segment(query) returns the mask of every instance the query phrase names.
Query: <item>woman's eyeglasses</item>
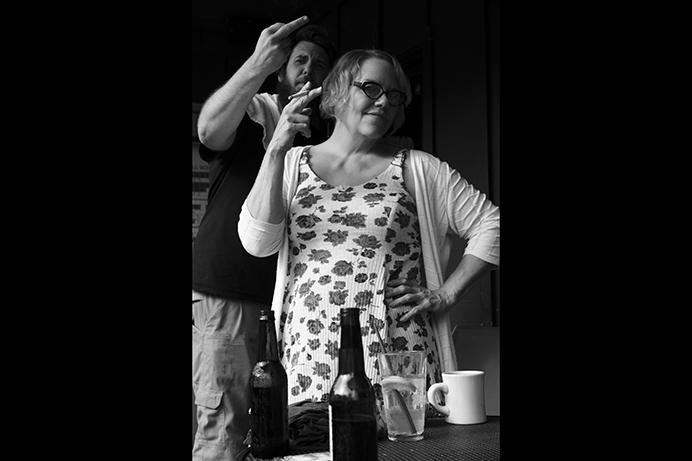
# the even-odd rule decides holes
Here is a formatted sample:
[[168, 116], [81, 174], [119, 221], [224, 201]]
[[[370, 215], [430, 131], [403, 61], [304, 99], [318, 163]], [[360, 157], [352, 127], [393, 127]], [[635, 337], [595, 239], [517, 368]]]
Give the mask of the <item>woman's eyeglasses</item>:
[[353, 81], [353, 86], [359, 87], [369, 99], [376, 100], [380, 98], [382, 94], [386, 95], [389, 102], [392, 106], [398, 106], [404, 103], [407, 95], [401, 91], [393, 89], [394, 90], [385, 91], [382, 86], [375, 82], [366, 81], [366, 82]]

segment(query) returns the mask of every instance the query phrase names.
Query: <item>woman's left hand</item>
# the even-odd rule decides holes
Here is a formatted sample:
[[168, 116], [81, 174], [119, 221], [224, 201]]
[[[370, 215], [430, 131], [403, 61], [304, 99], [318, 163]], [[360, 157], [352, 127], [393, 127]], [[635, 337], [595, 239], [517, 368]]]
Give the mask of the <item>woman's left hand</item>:
[[415, 315], [423, 311], [437, 312], [443, 310], [449, 306], [449, 303], [439, 290], [431, 290], [421, 286], [414, 282], [401, 279], [390, 280], [385, 288], [385, 301], [388, 307], [392, 308], [399, 307], [403, 305], [411, 305], [412, 309], [401, 317], [400, 321], [406, 321]]

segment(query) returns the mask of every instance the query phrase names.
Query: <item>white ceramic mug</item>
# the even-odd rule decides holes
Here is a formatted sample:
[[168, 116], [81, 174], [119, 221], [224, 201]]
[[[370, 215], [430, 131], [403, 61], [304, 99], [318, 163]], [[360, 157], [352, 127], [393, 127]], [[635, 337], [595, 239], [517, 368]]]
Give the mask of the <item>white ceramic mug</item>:
[[[486, 422], [484, 387], [484, 372], [475, 370], [466, 370], [462, 371], [442, 372], [442, 383], [435, 383], [428, 388], [427, 397], [431, 405], [446, 416], [445, 421], [451, 424], [476, 424]], [[434, 397], [437, 392], [443, 392], [446, 405], [439, 405]]]

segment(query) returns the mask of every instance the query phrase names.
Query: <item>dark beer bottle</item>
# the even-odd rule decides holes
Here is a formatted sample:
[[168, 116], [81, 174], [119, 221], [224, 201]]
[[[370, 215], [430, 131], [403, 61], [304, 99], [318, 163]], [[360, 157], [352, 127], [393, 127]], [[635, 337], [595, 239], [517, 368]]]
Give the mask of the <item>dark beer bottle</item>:
[[250, 386], [252, 391], [250, 417], [251, 440], [250, 445], [252, 455], [259, 458], [270, 458], [289, 455], [288, 418], [288, 385], [286, 372], [279, 360], [273, 310], [261, 310], [259, 321], [259, 342], [258, 359], [252, 371], [250, 379]]
[[330, 452], [332, 461], [366, 461], [377, 460], [377, 432], [375, 394], [371, 383], [365, 374], [361, 331], [359, 319], [360, 310], [356, 308], [342, 308], [340, 312], [341, 330], [341, 341], [339, 350], [338, 371], [329, 395]]

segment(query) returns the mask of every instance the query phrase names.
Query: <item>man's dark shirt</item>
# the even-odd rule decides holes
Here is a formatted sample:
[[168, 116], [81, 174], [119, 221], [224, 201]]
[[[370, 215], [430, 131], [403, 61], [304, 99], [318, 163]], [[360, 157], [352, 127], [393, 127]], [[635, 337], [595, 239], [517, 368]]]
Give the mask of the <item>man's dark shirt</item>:
[[[209, 163], [209, 186], [206, 212], [202, 219], [193, 245], [192, 262], [192, 288], [198, 292], [217, 297], [253, 301], [271, 305], [275, 281], [277, 254], [263, 258], [255, 257], [246, 252], [239, 239], [237, 227], [241, 207], [253, 185], [264, 155], [264, 148], [262, 144], [263, 128], [245, 115], [236, 132], [236, 137], [231, 148], [222, 152], [214, 152], [200, 144], [200, 157]], [[310, 140], [297, 134], [293, 146], [321, 143], [326, 137], [313, 128]]]

